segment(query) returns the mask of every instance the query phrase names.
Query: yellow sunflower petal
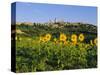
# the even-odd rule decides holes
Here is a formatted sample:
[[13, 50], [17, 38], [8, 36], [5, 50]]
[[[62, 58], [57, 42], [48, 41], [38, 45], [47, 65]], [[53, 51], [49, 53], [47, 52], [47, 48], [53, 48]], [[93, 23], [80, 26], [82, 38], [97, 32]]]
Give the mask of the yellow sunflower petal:
[[79, 39], [81, 42], [84, 41], [84, 35], [82, 33], [79, 35]]
[[76, 34], [72, 34], [71, 39], [71, 41], [75, 42], [76, 40], [77, 42], [77, 35]]
[[60, 41], [66, 41], [67, 38], [65, 34], [61, 33], [63, 34], [60, 34]]

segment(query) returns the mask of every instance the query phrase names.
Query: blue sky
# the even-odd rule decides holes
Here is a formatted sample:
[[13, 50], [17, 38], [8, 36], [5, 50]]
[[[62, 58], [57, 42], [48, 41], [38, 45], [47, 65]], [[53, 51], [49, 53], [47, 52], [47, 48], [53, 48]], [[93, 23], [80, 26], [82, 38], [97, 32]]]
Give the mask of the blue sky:
[[47, 22], [51, 19], [52, 20], [56, 19], [55, 18], [59, 20], [63, 20], [67, 22], [79, 22], [88, 23], [96, 25], [97, 23], [97, 9], [96, 7], [82, 6], [77, 6], [67, 5], [63, 5], [47, 4], [33, 3], [29, 3], [17, 2], [16, 5], [16, 21], [19, 22]]

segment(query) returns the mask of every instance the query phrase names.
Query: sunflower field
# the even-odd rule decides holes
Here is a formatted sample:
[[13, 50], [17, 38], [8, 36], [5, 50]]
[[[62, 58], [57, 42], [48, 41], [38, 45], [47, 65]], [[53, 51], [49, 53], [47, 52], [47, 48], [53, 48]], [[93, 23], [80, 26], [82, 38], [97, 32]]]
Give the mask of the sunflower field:
[[[16, 44], [16, 68], [17, 72], [28, 72], [45, 71], [63, 70], [76, 69], [94, 68], [98, 67], [97, 66], [97, 27], [93, 25], [77, 23], [79, 24], [75, 25], [70, 23], [70, 25], [68, 24], [59, 25], [58, 27], [54, 27], [53, 25], [46, 25], [33, 23], [33, 25], [31, 26], [23, 24], [19, 25], [16, 25], [16, 38], [15, 36]], [[13, 41], [13, 38], [12, 39]]]

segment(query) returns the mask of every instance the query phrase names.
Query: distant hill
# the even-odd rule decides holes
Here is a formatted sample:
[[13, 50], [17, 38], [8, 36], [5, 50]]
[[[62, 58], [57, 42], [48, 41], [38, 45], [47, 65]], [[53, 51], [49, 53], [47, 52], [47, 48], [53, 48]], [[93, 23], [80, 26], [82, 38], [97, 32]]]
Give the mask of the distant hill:
[[[46, 27], [47, 29], [49, 28], [49, 29], [58, 29], [58, 30], [61, 29], [61, 30], [64, 30], [69, 32], [83, 32], [83, 33], [92, 33], [92, 34], [96, 34], [97, 33], [97, 26], [96, 25], [92, 25], [92, 24], [79, 23], [79, 22], [78, 23], [70, 23], [70, 22], [52, 22], [52, 23], [31, 23], [31, 22], [16, 23], [16, 25], [19, 25], [19, 27], [24, 27], [25, 28], [25, 27], [28, 27], [29, 28], [29, 31], [31, 29], [33, 30], [33, 29], [38, 29], [39, 28], [40, 30], [46, 30]], [[18, 26], [17, 26], [18, 27]], [[28, 30], [28, 29], [27, 30]], [[48, 31], [48, 30], [47, 30]]]

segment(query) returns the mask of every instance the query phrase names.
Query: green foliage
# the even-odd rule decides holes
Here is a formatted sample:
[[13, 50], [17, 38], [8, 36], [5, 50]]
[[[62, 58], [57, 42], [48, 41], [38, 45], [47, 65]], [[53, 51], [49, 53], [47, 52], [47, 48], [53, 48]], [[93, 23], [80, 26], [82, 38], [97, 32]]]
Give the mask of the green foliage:
[[20, 44], [19, 41], [17, 45], [16, 58], [16, 68], [17, 72], [24, 72], [39, 71], [58, 70], [75, 69], [88, 68], [92, 68], [97, 67], [97, 49], [96, 47], [92, 47], [90, 46], [86, 48], [83, 48], [87, 45], [85, 44], [81, 45], [81, 44], [77, 46], [66, 46], [58, 44], [59, 45], [55, 45], [51, 42], [45, 43], [36, 44], [32, 44], [32, 42], [30, 42], [31, 44], [29, 45], [31, 45], [29, 48], [28, 43], [27, 41], [27, 47], [24, 43], [24, 46], [20, 40]]

